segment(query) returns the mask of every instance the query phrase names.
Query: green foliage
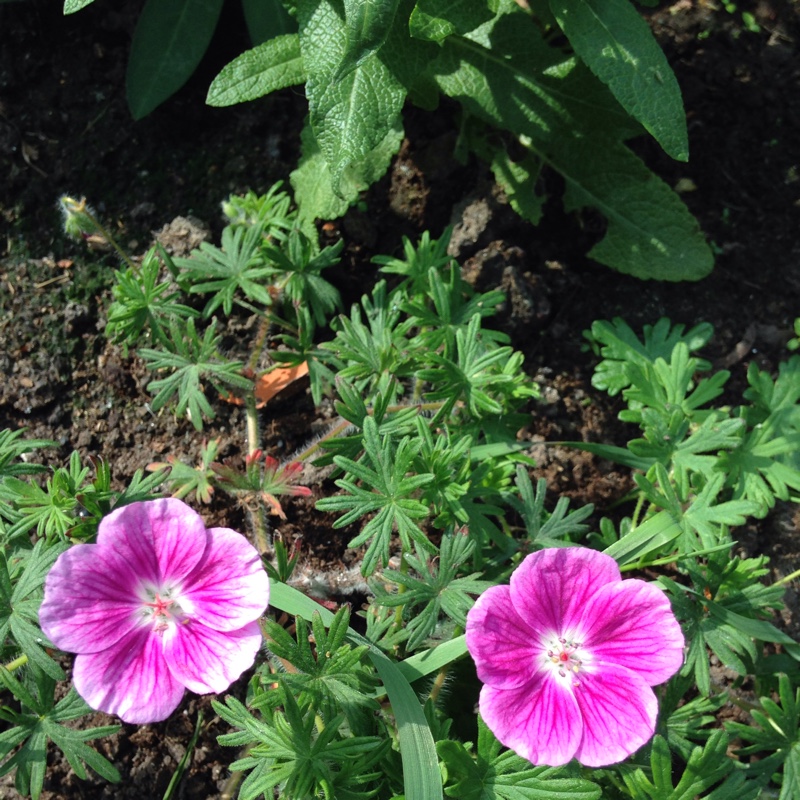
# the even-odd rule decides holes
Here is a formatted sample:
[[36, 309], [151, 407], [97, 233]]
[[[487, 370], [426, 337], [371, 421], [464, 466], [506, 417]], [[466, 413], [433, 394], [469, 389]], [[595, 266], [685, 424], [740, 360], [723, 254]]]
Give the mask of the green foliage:
[[[35, 688], [29, 689], [4, 667], [0, 666], [0, 683], [20, 701], [20, 710], [16, 711], [7, 706], [0, 706], [0, 717], [12, 726], [0, 733], [0, 758], [6, 759], [0, 765], [0, 776], [15, 769], [15, 787], [22, 795], [29, 795], [35, 800], [40, 796], [43, 786], [46, 763], [46, 749], [48, 739], [59, 747], [77, 776], [84, 781], [87, 776], [84, 764], [108, 781], [119, 782], [120, 774], [107, 759], [85, 744], [86, 741], [117, 732], [120, 726], [106, 726], [79, 730], [63, 724], [88, 714], [91, 710], [73, 689], [56, 704], [54, 699], [55, 681], [41, 672], [36, 675]], [[6, 758], [14, 748], [18, 748], [14, 754]]]
[[298, 36], [294, 33], [287, 33], [270, 39], [243, 53], [227, 65], [223, 69], [210, 85], [206, 101], [210, 106], [227, 106], [255, 99], [280, 89], [301, 84], [305, 81], [306, 76], [301, 55]]
[[700, 797], [709, 800], [756, 800], [760, 795], [764, 781], [746, 779], [742, 772], [734, 771], [734, 763], [725, 757], [729, 739], [723, 730], [718, 729], [709, 738], [705, 745], [694, 748], [676, 786], [671, 756], [666, 740], [658, 734], [653, 740], [650, 757], [651, 771], [649, 777], [642, 767], [622, 771], [623, 780], [633, 800], [695, 800]]
[[159, 410], [174, 398], [176, 399], [176, 414], [182, 415], [186, 414], [197, 430], [202, 430], [204, 416], [213, 419], [215, 414], [203, 390], [202, 380], [206, 379], [220, 392], [224, 385], [246, 389], [252, 387], [252, 381], [242, 375], [243, 363], [223, 360], [218, 353], [219, 336], [214, 323], [207, 327], [201, 339], [196, 329], [194, 319], [190, 318], [185, 324], [177, 319], [172, 319], [169, 327], [171, 350], [143, 348], [138, 352], [152, 370], [170, 370], [167, 376], [150, 381], [149, 389], [156, 393], [152, 403], [153, 411]]
[[182, 499], [193, 493], [197, 502], [205, 504], [210, 503], [214, 490], [215, 471], [212, 466], [216, 459], [220, 439], [213, 439], [203, 445], [200, 455], [200, 462], [198, 466], [194, 467], [185, 464], [172, 456], [168, 456], [166, 462], [158, 462], [148, 465], [148, 469], [152, 471], [169, 468], [169, 472], [164, 481], [172, 491], [172, 496], [177, 498]]
[[[565, 206], [569, 210], [591, 205], [610, 220], [606, 236], [590, 255], [615, 269], [641, 277], [672, 280], [699, 279], [712, 268], [711, 253], [684, 204], [625, 147], [624, 140], [646, 129], [674, 159], [686, 160], [688, 153], [685, 117], [677, 81], [648, 27], [628, 0], [602, 4], [563, 0], [535, 4], [534, 13], [509, 0], [488, 3], [374, 2], [297, 1], [297, 31], [262, 44], [238, 57], [217, 76], [209, 93], [209, 103], [226, 104], [250, 99], [304, 81], [310, 121], [303, 135], [303, 158], [292, 180], [305, 221], [341, 215], [363, 189], [383, 175], [402, 135], [401, 108], [406, 97], [426, 108], [435, 107], [440, 94], [456, 99], [468, 114], [512, 134], [529, 153], [523, 160], [513, 162], [485, 139], [466, 139], [489, 162], [520, 214], [538, 223], [542, 200], [531, 186], [544, 163], [561, 172], [566, 182]], [[566, 35], [574, 52], [565, 54], [557, 44], [557, 31]]]
[[706, 343], [714, 330], [704, 323], [684, 332], [683, 326], [671, 326], [666, 318], [645, 329], [642, 341], [621, 319], [611, 323], [598, 322], [585, 334], [602, 359], [596, 369], [592, 384], [613, 394], [621, 393], [628, 407], [619, 414], [621, 420], [639, 425], [643, 436], [629, 441], [626, 449], [598, 445], [584, 446], [596, 454], [644, 470], [635, 478], [644, 497], [657, 508], [667, 509], [683, 527], [682, 552], [708, 549], [730, 541], [729, 527], [742, 524], [747, 516], [763, 517], [778, 500], [790, 499], [800, 493], [800, 467], [796, 455], [800, 437], [800, 358], [794, 357], [782, 365], [775, 380], [752, 364], [747, 374], [750, 387], [743, 396], [748, 403], [735, 408], [709, 406], [723, 391], [730, 373], [723, 370], [704, 378], [699, 376], [709, 368], [708, 363], [689, 354]]
[[372, 587], [375, 594], [375, 602], [383, 606], [402, 608], [405, 623], [404, 630], [408, 638], [406, 645], [409, 650], [415, 650], [434, 634], [442, 614], [462, 630], [466, 624], [466, 614], [473, 604], [472, 596], [480, 594], [490, 586], [491, 582], [476, 579], [480, 572], [458, 577], [460, 568], [468, 561], [475, 546], [475, 539], [470, 539], [466, 531], [445, 534], [441, 539], [437, 561], [430, 560], [425, 553], [404, 556], [405, 566], [414, 571], [385, 569], [381, 572], [380, 579], [373, 582]]
[[0, 550], [0, 653], [6, 658], [19, 655], [20, 650], [33, 665], [54, 680], [63, 680], [65, 676], [62, 669], [47, 653], [44, 648], [51, 645], [38, 626], [38, 609], [41, 602], [45, 577], [58, 555], [67, 548], [60, 544], [47, 547], [41, 538], [31, 550], [22, 549], [14, 551], [11, 559]]
[[571, 767], [559, 768], [537, 767], [509, 750], [501, 751], [501, 746], [479, 716], [477, 750], [473, 754], [472, 745], [450, 740], [441, 741], [437, 747], [445, 778], [445, 796], [464, 800], [552, 800], [600, 800], [601, 788], [590, 781], [578, 776], [578, 771]]
[[361, 570], [364, 575], [372, 574], [379, 563], [387, 565], [392, 533], [397, 531], [405, 551], [410, 550], [414, 541], [423, 551], [432, 553], [435, 549], [417, 523], [428, 516], [428, 508], [412, 495], [431, 480], [431, 474], [407, 475], [416, 453], [416, 446], [408, 436], [395, 443], [389, 435], [380, 436], [377, 424], [371, 416], [364, 419], [364, 456], [357, 462], [339, 455], [334, 457], [334, 462], [347, 473], [348, 477], [337, 481], [337, 485], [348, 493], [318, 501], [317, 508], [326, 511], [347, 511], [333, 523], [335, 527], [343, 527], [365, 516], [373, 514], [360, 533], [347, 545], [355, 548], [369, 542]]
[[[345, 607], [337, 612], [327, 631], [319, 614], [312, 616], [313, 637], [309, 637], [309, 626], [301, 616], [297, 618], [294, 638], [276, 623], [269, 622], [266, 629], [272, 656], [292, 665], [296, 671], [284, 673], [281, 677], [282, 684], [297, 700], [301, 707], [309, 706], [325, 720], [334, 719], [339, 711], [343, 713], [352, 731], [366, 731], [379, 705], [370, 695], [378, 683], [374, 669], [365, 662], [368, 646], [353, 647], [345, 641], [349, 624], [349, 611]], [[253, 701], [259, 707], [274, 707], [281, 704], [284, 692], [268, 690]], [[271, 682], [275, 676], [267, 675], [266, 680]]]
[[108, 309], [106, 334], [111, 341], [122, 343], [125, 347], [136, 344], [147, 329], [154, 341], [169, 347], [167, 331], [170, 317], [186, 319], [199, 317], [199, 313], [190, 307], [179, 302], [180, 294], [173, 282], [160, 281], [161, 263], [159, 256], [174, 269], [169, 256], [163, 249], [151, 248], [145, 255], [138, 269], [129, 268], [115, 273], [116, 283], [112, 290], [114, 301]]
[[290, 692], [283, 692], [283, 711], [266, 711], [266, 722], [253, 718], [247, 708], [232, 697], [228, 697], [225, 705], [212, 700], [213, 707], [220, 717], [240, 731], [218, 737], [221, 744], [234, 746], [251, 745], [248, 754], [231, 764], [231, 770], [250, 770], [239, 791], [240, 800], [250, 800], [271, 793], [280, 785], [281, 796], [291, 800], [303, 800], [310, 797], [323, 797], [327, 800], [356, 800], [375, 796], [373, 791], [358, 791], [358, 787], [377, 778], [379, 773], [374, 771], [375, 764], [383, 755], [389, 743], [373, 736], [351, 736], [340, 731], [345, 715], [339, 715], [321, 726], [317, 725], [313, 710], [301, 708]]
[[568, 511], [569, 499], [561, 496], [551, 514], [546, 515], [544, 508], [546, 496], [546, 480], [542, 478], [538, 479], [535, 493], [528, 472], [520, 464], [516, 467], [516, 484], [519, 491], [519, 498], [511, 497], [510, 504], [521, 515], [529, 541], [539, 547], [560, 546], [568, 536], [578, 539], [588, 531], [588, 526], [582, 522], [592, 514], [594, 507], [590, 504], [576, 510]]
[[344, 244], [343, 240], [318, 252], [311, 240], [300, 230], [294, 229], [280, 248], [273, 246], [266, 246], [263, 251], [264, 255], [283, 276], [276, 284], [277, 288], [285, 293], [287, 301], [296, 308], [302, 306], [310, 308], [315, 324], [322, 326], [342, 304], [338, 290], [320, 275], [322, 271], [338, 263]]
[[182, 86], [189, 78], [199, 63], [210, 42], [223, 6], [222, 0], [147, 0], [140, 16], [133, 37], [126, 79], [126, 88], [129, 106], [134, 119], [140, 119], [147, 115]]
[[230, 224], [223, 229], [221, 249], [204, 241], [188, 258], [175, 258], [175, 263], [181, 270], [181, 282], [187, 285], [190, 293], [212, 294], [203, 311], [203, 315], [208, 319], [220, 306], [226, 315], [230, 315], [234, 301], [240, 293], [250, 300], [265, 306], [272, 305], [272, 300], [266, 279], [274, 274], [273, 268], [265, 263], [261, 255], [261, 246], [265, 231], [260, 224], [246, 226]]
[[800, 689], [793, 691], [789, 678], [784, 673], [779, 680], [780, 705], [769, 697], [761, 697], [761, 710], [754, 710], [750, 713], [757, 727], [734, 722], [726, 723], [726, 729], [750, 744], [737, 751], [740, 756], [748, 756], [756, 753], [765, 754], [761, 759], [752, 762], [751, 770], [754, 774], [770, 776], [782, 768], [780, 800], [789, 800], [800, 795]]
[[688, 649], [682, 674], [692, 676], [700, 692], [706, 695], [712, 692], [707, 649], [712, 650], [724, 665], [743, 676], [756, 671], [756, 666], [763, 657], [762, 650], [755, 642], [776, 642], [793, 646], [793, 640], [767, 621], [775, 608], [780, 607], [783, 590], [780, 586], [765, 586], [758, 579], [765, 576], [764, 559], [730, 560], [726, 551], [718, 551], [710, 557], [707, 564], [701, 565], [687, 559], [683, 564], [691, 583], [689, 587], [662, 576], [659, 580], [669, 592], [676, 614], [683, 624], [688, 645]]

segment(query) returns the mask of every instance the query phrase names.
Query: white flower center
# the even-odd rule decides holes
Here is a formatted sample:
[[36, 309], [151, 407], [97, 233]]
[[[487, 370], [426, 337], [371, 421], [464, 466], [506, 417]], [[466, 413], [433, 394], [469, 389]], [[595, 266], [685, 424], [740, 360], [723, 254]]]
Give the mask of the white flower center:
[[178, 601], [179, 591], [177, 587], [157, 587], [144, 584], [140, 589], [139, 595], [142, 600], [141, 615], [143, 624], [152, 624], [152, 631], [161, 634], [173, 624], [181, 621], [184, 616], [184, 612]]
[[573, 687], [579, 686], [580, 682], [577, 677], [584, 664], [586, 653], [585, 649], [581, 651], [582, 643], [572, 638], [554, 637], [543, 643], [543, 656], [545, 667], [560, 679], [570, 682]]

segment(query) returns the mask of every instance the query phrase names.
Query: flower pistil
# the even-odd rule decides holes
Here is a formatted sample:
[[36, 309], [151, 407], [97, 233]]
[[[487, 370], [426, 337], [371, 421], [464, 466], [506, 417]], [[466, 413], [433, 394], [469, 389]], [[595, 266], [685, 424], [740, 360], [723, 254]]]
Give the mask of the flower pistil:
[[[583, 646], [580, 642], [561, 637], [549, 641], [546, 645], [546, 662], [562, 678], [566, 678], [569, 673], [576, 676], [583, 664], [582, 659], [578, 657], [578, 651]], [[580, 686], [580, 682], [576, 679], [572, 681], [572, 687]]]

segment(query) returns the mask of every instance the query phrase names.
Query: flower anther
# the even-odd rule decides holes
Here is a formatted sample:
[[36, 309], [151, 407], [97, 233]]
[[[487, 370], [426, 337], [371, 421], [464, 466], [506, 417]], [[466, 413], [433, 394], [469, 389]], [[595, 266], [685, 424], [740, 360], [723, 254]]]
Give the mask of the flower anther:
[[145, 723], [163, 720], [177, 708], [187, 688], [198, 693], [222, 692], [252, 664], [263, 640], [257, 620], [267, 610], [269, 582], [256, 549], [239, 533], [225, 528], [207, 529], [199, 515], [178, 499], [162, 499], [131, 504], [115, 510], [100, 522], [96, 544], [77, 544], [60, 555], [45, 581], [45, 595], [39, 614], [42, 630], [59, 649], [76, 653], [72, 679], [78, 692], [93, 708], [120, 716], [126, 722]]
[[652, 687], [664, 682], [679, 670], [683, 662], [684, 637], [664, 592], [652, 584], [637, 579], [623, 579], [613, 558], [586, 548], [549, 548], [528, 556], [511, 576], [510, 586], [495, 586], [483, 593], [467, 616], [466, 641], [483, 685], [479, 705], [481, 716], [500, 742], [537, 765], [560, 766], [575, 758], [586, 766], [598, 767], [620, 762], [648, 741], [654, 735], [658, 706]]

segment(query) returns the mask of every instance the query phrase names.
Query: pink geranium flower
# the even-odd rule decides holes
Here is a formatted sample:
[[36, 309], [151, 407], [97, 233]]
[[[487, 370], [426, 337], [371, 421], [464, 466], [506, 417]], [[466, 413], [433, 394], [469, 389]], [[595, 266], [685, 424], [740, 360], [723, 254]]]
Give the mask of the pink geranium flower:
[[620, 762], [654, 735], [658, 706], [652, 687], [669, 679], [682, 666], [684, 638], [664, 593], [652, 584], [636, 579], [623, 580], [615, 560], [601, 553], [578, 547], [546, 549], [529, 555], [511, 576], [510, 586], [495, 586], [483, 593], [467, 616], [466, 641], [482, 683], [479, 707], [484, 720], [500, 742], [536, 765], [560, 766], [575, 758], [586, 766], [597, 767]]
[[96, 544], [78, 544], [60, 555], [46, 579], [44, 600], [38, 613], [42, 629], [58, 648], [77, 653], [72, 676], [76, 689], [92, 708], [119, 715], [126, 722], [145, 723], [163, 720], [177, 708], [186, 689], [199, 693], [221, 693], [253, 663], [262, 639], [257, 619], [267, 610], [269, 582], [256, 549], [239, 533], [225, 528], [206, 529], [200, 516], [178, 499], [161, 499], [134, 503], [115, 510], [101, 521]]

